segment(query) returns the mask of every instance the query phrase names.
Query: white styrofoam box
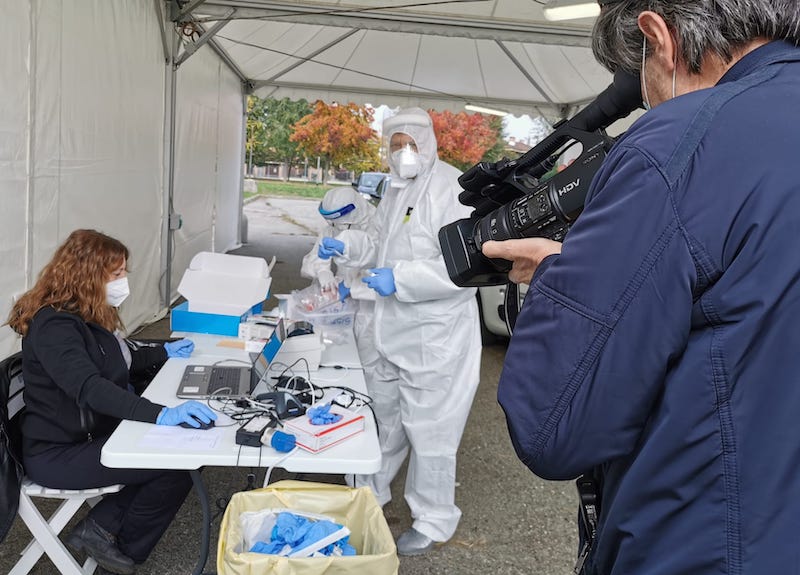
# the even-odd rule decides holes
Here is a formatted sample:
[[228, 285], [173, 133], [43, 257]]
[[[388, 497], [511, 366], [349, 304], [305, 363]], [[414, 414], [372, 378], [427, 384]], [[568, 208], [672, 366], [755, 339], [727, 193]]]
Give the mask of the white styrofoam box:
[[254, 305], [263, 301], [268, 295], [271, 282], [270, 267], [263, 258], [206, 252], [200, 252], [193, 257], [177, 289], [179, 293], [188, 300], [188, 311], [224, 315], [242, 315]]
[[305, 364], [301, 360], [297, 365], [293, 365], [301, 359], [305, 359], [308, 365], [309, 371], [317, 371], [320, 363], [323, 349], [322, 335], [319, 331], [312, 333], [287, 337], [284, 341], [273, 362], [279, 362], [292, 367], [295, 374], [302, 374], [305, 368]]

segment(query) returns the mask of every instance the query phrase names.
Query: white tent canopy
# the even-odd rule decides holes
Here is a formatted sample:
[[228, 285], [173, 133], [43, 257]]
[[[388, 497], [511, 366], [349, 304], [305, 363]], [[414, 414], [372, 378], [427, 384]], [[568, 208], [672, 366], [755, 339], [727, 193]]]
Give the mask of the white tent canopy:
[[266, 0], [208, 0], [195, 2], [194, 17], [207, 26], [222, 26], [214, 40], [231, 57], [259, 96], [317, 99], [390, 105], [419, 105], [427, 108], [461, 110], [466, 103], [501, 109], [513, 113], [564, 117], [592, 99], [611, 82], [611, 75], [595, 62], [589, 47], [590, 23], [551, 23], [544, 20], [541, 3], [531, 0], [426, 1], [413, 3], [404, 0], [279, 2]]
[[[131, 297], [122, 309], [124, 322], [131, 327], [160, 316], [176, 295], [175, 287], [190, 259], [201, 250], [225, 252], [239, 245], [246, 95], [316, 99], [461, 110], [466, 102], [518, 113], [542, 113], [551, 119], [570, 114], [610, 84], [610, 75], [594, 62], [588, 44], [590, 23], [555, 25], [543, 21], [540, 0], [375, 0], [371, 1], [165, 0], [0, 0], [0, 198], [4, 207], [0, 214], [0, 319], [5, 320], [15, 297], [30, 288], [55, 249], [73, 229], [93, 227], [119, 238], [131, 249]], [[0, 357], [19, 348], [19, 340], [8, 327], [0, 327]]]

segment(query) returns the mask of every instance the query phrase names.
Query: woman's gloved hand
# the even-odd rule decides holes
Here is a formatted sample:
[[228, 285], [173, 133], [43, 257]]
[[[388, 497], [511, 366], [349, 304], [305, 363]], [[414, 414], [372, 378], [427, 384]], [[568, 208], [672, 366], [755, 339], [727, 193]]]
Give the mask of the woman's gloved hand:
[[339, 299], [343, 303], [346, 298], [350, 297], [351, 292], [350, 288], [347, 287], [343, 281], [338, 284]]
[[176, 357], [185, 358], [190, 356], [194, 348], [194, 342], [189, 339], [182, 339], [177, 341], [164, 343], [164, 346], [167, 352], [167, 357], [172, 358]]
[[325, 260], [330, 259], [331, 257], [343, 255], [345, 250], [345, 244], [341, 241], [334, 238], [324, 237], [322, 240], [318, 249], [318, 258]]
[[198, 420], [204, 423], [208, 423], [217, 419], [216, 413], [207, 406], [197, 401], [190, 400], [174, 407], [167, 407], [163, 409], [156, 420], [156, 424], [175, 426], [185, 422], [192, 427], [199, 428], [200, 424]]
[[382, 296], [388, 296], [396, 292], [396, 287], [392, 269], [390, 268], [376, 268], [368, 270], [372, 275], [368, 277], [362, 278], [362, 281]]

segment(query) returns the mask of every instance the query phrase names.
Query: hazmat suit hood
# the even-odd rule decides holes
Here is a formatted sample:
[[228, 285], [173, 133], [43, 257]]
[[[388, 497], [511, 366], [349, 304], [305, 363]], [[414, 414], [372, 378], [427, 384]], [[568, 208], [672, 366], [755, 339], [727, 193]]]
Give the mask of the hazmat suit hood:
[[[421, 181], [431, 172], [438, 157], [436, 139], [431, 118], [427, 112], [420, 108], [406, 108], [400, 110], [394, 115], [383, 121], [383, 133], [389, 143], [393, 134], [400, 132], [411, 136], [415, 141], [420, 161], [420, 170], [414, 179]], [[400, 177], [400, 171], [391, 154], [389, 154], [389, 165], [393, 180], [393, 186], [396, 179], [407, 184], [410, 181]]]
[[[320, 203], [319, 210], [328, 223], [339, 229], [346, 229], [351, 225], [359, 226], [367, 221], [374, 210], [371, 205], [361, 194], [351, 187], [347, 186], [341, 186], [328, 190]], [[352, 205], [353, 209], [348, 208]]]

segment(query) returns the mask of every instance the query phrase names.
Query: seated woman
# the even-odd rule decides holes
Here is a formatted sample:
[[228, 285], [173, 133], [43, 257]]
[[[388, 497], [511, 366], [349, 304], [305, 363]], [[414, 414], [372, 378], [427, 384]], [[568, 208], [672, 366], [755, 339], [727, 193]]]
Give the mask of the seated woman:
[[144, 562], [178, 511], [193, 484], [189, 472], [106, 468], [99, 462], [102, 447], [122, 419], [167, 425], [199, 425], [193, 416], [206, 423], [216, 418], [215, 413], [202, 403], [189, 401], [171, 409], [141, 398], [130, 382], [130, 374], [155, 374], [169, 356], [188, 357], [195, 345], [188, 339], [153, 347], [128, 346], [120, 333], [123, 327], [117, 309], [129, 293], [127, 274], [128, 249], [118, 240], [93, 230], [76, 230], [68, 237], [42, 271], [34, 287], [19, 298], [9, 314], [8, 325], [23, 337], [22, 346], [25, 410], [22, 421], [24, 467], [28, 477], [43, 486], [60, 489], [87, 489], [119, 484], [126, 485], [120, 492], [105, 496], [70, 533], [64, 542], [75, 551], [86, 551], [107, 573], [133, 574], [136, 563]]

